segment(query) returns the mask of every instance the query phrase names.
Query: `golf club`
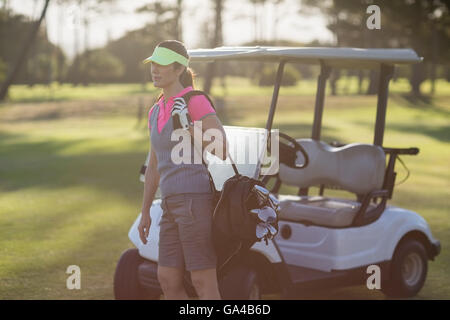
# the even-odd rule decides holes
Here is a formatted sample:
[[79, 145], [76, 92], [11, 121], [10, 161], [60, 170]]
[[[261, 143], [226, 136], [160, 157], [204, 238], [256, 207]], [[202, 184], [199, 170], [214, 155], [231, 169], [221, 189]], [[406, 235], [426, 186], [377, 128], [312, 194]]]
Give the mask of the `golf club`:
[[260, 223], [256, 226], [256, 237], [259, 239], [261, 239], [267, 235], [269, 231], [268, 230], [265, 225], [266, 224]]
[[277, 231], [275, 227], [270, 224], [267, 224], [267, 227], [270, 233], [271, 233], [271, 237], [275, 236], [277, 233]]
[[255, 193], [257, 197], [258, 205], [261, 207], [265, 205], [268, 199], [269, 195], [269, 191], [265, 188], [258, 185], [253, 186], [253, 190]]
[[269, 203], [269, 205], [276, 211], [278, 210], [279, 206], [279, 201], [276, 197], [271, 194], [269, 194], [269, 199], [268, 197]]

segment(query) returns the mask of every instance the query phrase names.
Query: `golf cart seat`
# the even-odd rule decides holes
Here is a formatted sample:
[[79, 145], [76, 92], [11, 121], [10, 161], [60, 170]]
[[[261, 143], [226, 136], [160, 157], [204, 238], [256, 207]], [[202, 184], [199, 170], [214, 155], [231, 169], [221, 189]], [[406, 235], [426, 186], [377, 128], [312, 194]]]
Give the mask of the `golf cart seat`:
[[[312, 224], [321, 226], [336, 227], [347, 227], [351, 225], [355, 217], [361, 206], [359, 202], [346, 199], [340, 199], [318, 196], [303, 196], [281, 195], [279, 196], [280, 203], [280, 219], [304, 223], [305, 225]], [[374, 204], [369, 204], [369, 210], [375, 208]]]
[[[309, 165], [303, 169], [294, 168], [280, 162], [279, 177], [282, 183], [301, 188], [306, 188], [323, 184], [340, 188], [355, 194], [361, 199], [372, 191], [380, 190], [383, 184], [385, 169], [385, 154], [382, 148], [374, 145], [357, 143], [349, 144], [342, 147], [333, 147], [324, 142], [310, 139], [298, 139], [297, 141], [305, 150], [309, 158]], [[318, 196], [280, 196], [280, 218], [282, 219], [332, 227], [346, 227], [352, 224], [361, 207], [361, 203], [357, 201]], [[304, 159], [301, 153], [297, 152], [296, 163], [303, 163]], [[371, 203], [366, 210], [372, 210], [375, 205]]]

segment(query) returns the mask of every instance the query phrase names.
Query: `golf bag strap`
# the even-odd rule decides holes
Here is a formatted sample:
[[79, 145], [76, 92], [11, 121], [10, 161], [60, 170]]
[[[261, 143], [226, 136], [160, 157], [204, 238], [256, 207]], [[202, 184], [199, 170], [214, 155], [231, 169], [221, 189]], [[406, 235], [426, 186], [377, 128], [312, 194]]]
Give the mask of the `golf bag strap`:
[[208, 95], [204, 92], [200, 90], [191, 90], [182, 96], [186, 103], [187, 104], [192, 96], [202, 95], [206, 97], [209, 102], [214, 110], [216, 111], [214, 104]]
[[[208, 95], [204, 92], [200, 90], [192, 90], [183, 95], [182, 97], [186, 103], [187, 106], [188, 104], [190, 99], [194, 96], [201, 95], [205, 96], [210, 103], [214, 110], [216, 111], [216, 109], [212, 101]], [[236, 176], [239, 174], [237, 167], [234, 162], [229, 153], [227, 153], [227, 157], [229, 157], [232, 166]], [[204, 160], [202, 154], [202, 162], [205, 166], [207, 169], [207, 166]], [[210, 178], [210, 180], [212, 180], [211, 175], [209, 174]], [[193, 143], [192, 139], [191, 138], [191, 143]], [[209, 172], [209, 170], [208, 169], [208, 174]]]

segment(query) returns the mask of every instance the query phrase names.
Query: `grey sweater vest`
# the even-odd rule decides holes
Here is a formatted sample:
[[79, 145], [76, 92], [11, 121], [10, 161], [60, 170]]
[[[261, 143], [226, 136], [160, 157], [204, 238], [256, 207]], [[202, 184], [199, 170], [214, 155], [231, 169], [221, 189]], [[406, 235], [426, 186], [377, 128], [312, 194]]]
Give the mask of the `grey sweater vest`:
[[159, 104], [155, 104], [154, 109], [151, 114], [150, 123], [151, 127], [150, 134], [151, 145], [156, 154], [158, 163], [157, 167], [160, 177], [160, 188], [162, 199], [172, 195], [184, 193], [208, 193], [212, 192], [208, 173], [206, 168], [202, 163], [198, 164], [194, 164], [194, 148], [191, 144], [191, 160], [189, 164], [182, 163], [178, 164], [173, 163], [171, 157], [172, 149], [181, 141], [171, 141], [171, 136], [173, 129], [172, 117], [171, 116], [159, 134], [157, 127], [157, 121], [160, 110]]

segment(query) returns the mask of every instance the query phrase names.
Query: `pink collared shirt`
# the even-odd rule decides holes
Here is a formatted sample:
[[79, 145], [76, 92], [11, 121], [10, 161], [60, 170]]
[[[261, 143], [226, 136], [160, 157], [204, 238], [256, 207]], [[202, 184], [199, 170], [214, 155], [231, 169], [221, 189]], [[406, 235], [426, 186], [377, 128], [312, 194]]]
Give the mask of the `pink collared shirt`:
[[[188, 110], [191, 117], [192, 121], [197, 121], [202, 119], [206, 116], [210, 114], [217, 114], [206, 97], [201, 95], [197, 95], [192, 97], [189, 102], [188, 106]], [[158, 115], [158, 119], [157, 124], [158, 133], [160, 133], [167, 122], [170, 119], [172, 107], [174, 103], [174, 98], [182, 96], [188, 92], [193, 90], [192, 86], [188, 86], [174, 96], [169, 98], [166, 104], [164, 104], [164, 96], [161, 97], [157, 103], [159, 106], [160, 111]], [[150, 120], [151, 116], [154, 106], [150, 110], [148, 116], [148, 126], [151, 130]]]

